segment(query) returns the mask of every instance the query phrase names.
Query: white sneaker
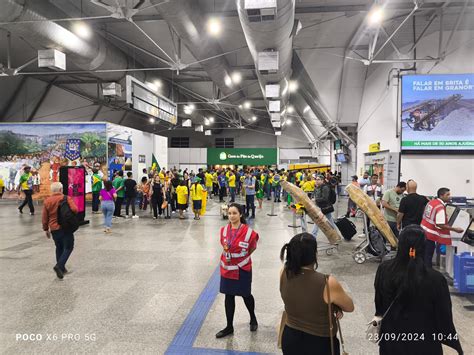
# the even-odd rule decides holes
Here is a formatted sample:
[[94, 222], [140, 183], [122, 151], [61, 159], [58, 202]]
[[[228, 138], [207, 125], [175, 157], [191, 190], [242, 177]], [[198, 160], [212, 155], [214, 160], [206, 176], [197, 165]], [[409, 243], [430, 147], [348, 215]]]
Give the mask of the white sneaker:
[[157, 219], [157, 217], [153, 217], [153, 219]]
[[125, 215], [126, 220], [127, 219], [130, 218], [129, 215]]
[[132, 215], [132, 219], [137, 219], [140, 217], [138, 215], [134, 215], [133, 217]]

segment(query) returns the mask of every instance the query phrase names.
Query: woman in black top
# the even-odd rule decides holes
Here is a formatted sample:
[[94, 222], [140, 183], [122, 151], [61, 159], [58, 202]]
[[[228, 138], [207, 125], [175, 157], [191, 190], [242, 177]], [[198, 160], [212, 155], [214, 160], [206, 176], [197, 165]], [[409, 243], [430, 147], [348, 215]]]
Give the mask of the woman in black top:
[[165, 199], [165, 193], [164, 186], [161, 182], [158, 173], [154, 178], [151, 187], [151, 202], [153, 210], [154, 217], [152, 218], [157, 219], [159, 213], [160, 217], [161, 216], [163, 212], [162, 206], [163, 202]]
[[380, 337], [380, 354], [409, 355], [418, 355], [422, 354], [431, 355], [443, 354], [442, 343], [458, 351], [459, 355], [463, 353], [453, 321], [451, 300], [446, 279], [437, 271], [426, 268], [423, 262], [425, 235], [420, 226], [414, 225], [409, 225], [400, 232], [398, 250], [395, 258], [381, 264], [378, 269], [375, 280], [375, 296], [376, 316], [382, 316], [387, 312], [382, 322]]

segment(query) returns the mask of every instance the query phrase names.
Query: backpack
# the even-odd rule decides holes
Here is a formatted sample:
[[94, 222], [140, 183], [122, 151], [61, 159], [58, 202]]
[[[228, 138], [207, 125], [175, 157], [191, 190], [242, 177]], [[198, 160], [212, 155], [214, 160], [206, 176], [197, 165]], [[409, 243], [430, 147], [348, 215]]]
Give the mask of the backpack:
[[330, 191], [329, 196], [329, 201], [333, 206], [336, 202], [337, 198], [336, 192], [334, 188], [330, 186], [328, 186]]
[[60, 202], [57, 213], [57, 217], [58, 223], [61, 227], [61, 229], [69, 232], [74, 233], [79, 227], [79, 220], [77, 216], [71, 209], [69, 205], [67, 200], [67, 196], [64, 196], [63, 200]]

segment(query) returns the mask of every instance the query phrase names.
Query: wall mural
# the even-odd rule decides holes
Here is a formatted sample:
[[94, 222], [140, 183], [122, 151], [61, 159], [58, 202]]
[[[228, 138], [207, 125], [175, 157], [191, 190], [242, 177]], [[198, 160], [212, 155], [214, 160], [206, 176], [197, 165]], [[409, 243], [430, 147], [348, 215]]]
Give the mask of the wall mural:
[[52, 124], [22, 123], [20, 124], [0, 124], [0, 177], [5, 183], [5, 192], [2, 198], [18, 199], [17, 190], [20, 177], [25, 166], [30, 166], [32, 175], [34, 195], [34, 199], [42, 199], [50, 194], [49, 186], [52, 182], [59, 181], [59, 167], [64, 166], [84, 166], [87, 172], [86, 181], [86, 192], [91, 192], [90, 178], [94, 164], [100, 164], [102, 172], [106, 174], [107, 154], [106, 123], [88, 124], [73, 123], [69, 124]]

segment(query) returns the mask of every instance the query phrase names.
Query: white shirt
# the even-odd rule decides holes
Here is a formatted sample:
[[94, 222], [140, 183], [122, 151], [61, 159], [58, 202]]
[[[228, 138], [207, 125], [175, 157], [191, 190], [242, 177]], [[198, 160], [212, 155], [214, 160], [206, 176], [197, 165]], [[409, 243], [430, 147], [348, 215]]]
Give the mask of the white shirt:
[[[439, 223], [440, 225], [443, 224], [443, 225], [446, 224], [446, 213], [444, 208], [438, 211], [435, 218], [435, 222], [438, 226]], [[438, 198], [438, 199], [443, 205], [444, 206], [446, 205], [442, 200]]]
[[373, 185], [369, 184], [364, 186], [363, 191], [370, 197], [375, 201], [376, 201], [381, 198], [382, 198], [383, 192], [383, 185]]

